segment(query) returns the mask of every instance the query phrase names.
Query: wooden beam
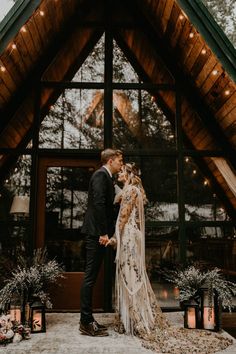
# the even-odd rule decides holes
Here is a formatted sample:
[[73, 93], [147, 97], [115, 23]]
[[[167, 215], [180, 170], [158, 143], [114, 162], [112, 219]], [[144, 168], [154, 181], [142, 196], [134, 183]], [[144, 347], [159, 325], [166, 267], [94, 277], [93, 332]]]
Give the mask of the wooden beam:
[[33, 90], [35, 83], [39, 82], [44, 72], [50, 63], [51, 63], [63, 44], [65, 43], [68, 37], [73, 33], [74, 29], [79, 21], [83, 21], [85, 17], [89, 14], [91, 8], [96, 5], [96, 0], [91, 0], [82, 6], [79, 2], [78, 4], [78, 11], [76, 11], [72, 18], [69, 18], [64, 27], [61, 31], [57, 38], [55, 38], [54, 42], [44, 54], [37, 64], [31, 72], [30, 71], [28, 77], [22, 84], [22, 85], [12, 97], [9, 103], [6, 108], [1, 111], [0, 133], [18, 108], [27, 95], [29, 91]]
[[222, 150], [224, 150], [228, 159], [236, 171], [235, 150], [224, 134], [209, 108], [201, 97], [191, 81], [185, 73], [181, 71], [173, 57], [173, 55], [162, 38], [160, 38], [155, 28], [145, 15], [140, 6], [139, 1], [131, 0], [129, 2], [122, 0], [125, 7], [127, 7], [130, 13], [134, 15], [137, 21], [143, 23], [143, 30], [151, 44], [156, 50], [157, 54], [161, 57], [167, 68], [174, 76], [183, 93], [193, 108], [199, 115], [203, 123], [208, 131], [217, 142]]

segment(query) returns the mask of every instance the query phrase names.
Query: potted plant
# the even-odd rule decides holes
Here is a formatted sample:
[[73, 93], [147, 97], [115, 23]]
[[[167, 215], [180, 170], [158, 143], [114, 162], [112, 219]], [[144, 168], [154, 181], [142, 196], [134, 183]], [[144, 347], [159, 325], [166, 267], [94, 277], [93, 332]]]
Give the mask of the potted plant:
[[220, 329], [220, 318], [221, 306], [231, 311], [233, 304], [233, 298], [236, 294], [236, 284], [225, 279], [222, 274], [220, 269], [216, 268], [207, 271], [203, 271], [193, 265], [184, 269], [168, 271], [166, 274], [166, 279], [170, 282], [174, 283], [179, 290], [179, 299], [181, 307], [186, 310], [187, 306], [185, 306], [193, 301], [199, 306], [200, 316], [200, 323], [198, 324], [199, 328], [218, 330]]
[[12, 271], [11, 275], [5, 282], [5, 286], [0, 291], [0, 310], [6, 313], [10, 306], [11, 302], [17, 298], [24, 318], [26, 304], [37, 298], [48, 308], [52, 307], [50, 296], [48, 290], [49, 285], [56, 282], [58, 279], [64, 277], [62, 274], [63, 270], [56, 260], [48, 260], [46, 248], [40, 249], [42, 248], [34, 250], [33, 257], [29, 258], [19, 257], [16, 269]]

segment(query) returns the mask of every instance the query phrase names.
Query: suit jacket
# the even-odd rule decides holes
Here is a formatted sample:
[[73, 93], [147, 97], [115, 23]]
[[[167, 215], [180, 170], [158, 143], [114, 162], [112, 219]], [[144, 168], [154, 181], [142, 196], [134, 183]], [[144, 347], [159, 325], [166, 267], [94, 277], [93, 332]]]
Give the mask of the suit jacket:
[[113, 206], [115, 192], [114, 188], [113, 181], [105, 167], [101, 167], [101, 168], [94, 172], [90, 180], [88, 194], [88, 204], [82, 228], [82, 233], [84, 233], [98, 237], [102, 235], [108, 234], [109, 237], [114, 234], [115, 226], [115, 217], [114, 204]]

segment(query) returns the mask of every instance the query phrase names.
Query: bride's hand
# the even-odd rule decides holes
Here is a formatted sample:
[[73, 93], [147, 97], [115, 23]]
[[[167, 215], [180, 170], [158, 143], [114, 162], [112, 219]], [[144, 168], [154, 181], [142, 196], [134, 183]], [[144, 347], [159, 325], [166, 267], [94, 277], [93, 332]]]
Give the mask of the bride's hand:
[[109, 245], [113, 247], [115, 249], [116, 249], [117, 243], [116, 239], [114, 236], [110, 238], [107, 242], [105, 246], [106, 247]]
[[112, 243], [110, 239], [109, 239], [105, 245], [106, 248], [108, 245], [112, 245]]

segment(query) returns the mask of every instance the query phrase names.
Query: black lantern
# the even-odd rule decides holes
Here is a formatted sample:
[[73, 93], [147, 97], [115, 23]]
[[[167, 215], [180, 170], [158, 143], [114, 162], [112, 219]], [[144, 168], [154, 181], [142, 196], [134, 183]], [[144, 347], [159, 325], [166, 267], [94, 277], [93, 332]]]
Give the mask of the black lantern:
[[219, 331], [221, 326], [220, 320], [221, 318], [221, 307], [217, 291], [213, 289], [211, 289], [209, 285], [206, 283], [204, 283], [200, 290], [201, 298], [201, 328], [204, 329], [214, 331]]
[[22, 316], [21, 311], [21, 307], [20, 305], [16, 305], [11, 303], [9, 307], [9, 309], [10, 317], [11, 321], [16, 322], [19, 324], [21, 324], [22, 320], [21, 321]]
[[45, 311], [45, 307], [40, 300], [36, 300], [32, 302], [30, 306], [30, 319], [31, 329], [31, 333], [37, 333], [46, 332], [46, 326]]
[[192, 300], [184, 302], [183, 304], [184, 310], [184, 327], [190, 329], [194, 329], [199, 328], [199, 306], [195, 300], [193, 298]]
[[19, 324], [21, 324], [24, 318], [23, 307], [21, 303], [22, 302], [20, 297], [18, 294], [14, 294], [11, 299], [9, 304], [8, 311], [10, 315], [11, 321], [13, 321]]

